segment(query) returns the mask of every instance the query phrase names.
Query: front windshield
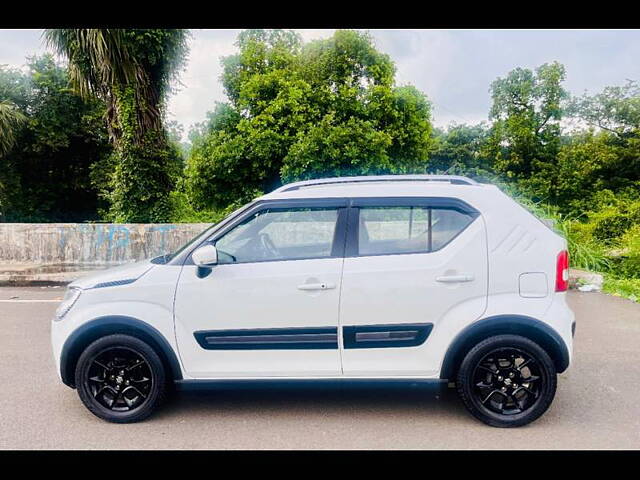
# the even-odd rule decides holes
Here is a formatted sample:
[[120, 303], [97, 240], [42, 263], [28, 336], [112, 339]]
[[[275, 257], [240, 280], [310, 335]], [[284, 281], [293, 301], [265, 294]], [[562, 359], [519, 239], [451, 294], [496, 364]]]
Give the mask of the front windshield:
[[192, 239], [190, 240], [173, 252], [156, 257], [151, 260], [153, 263], [166, 264], [176, 257], [185, 250], [192, 245], [198, 244], [214, 232], [216, 229], [224, 224], [229, 220], [233, 218], [239, 213], [244, 210], [251, 207], [256, 202], [251, 202], [237, 209], [225, 217], [220, 221], [208, 227], [202, 232]]

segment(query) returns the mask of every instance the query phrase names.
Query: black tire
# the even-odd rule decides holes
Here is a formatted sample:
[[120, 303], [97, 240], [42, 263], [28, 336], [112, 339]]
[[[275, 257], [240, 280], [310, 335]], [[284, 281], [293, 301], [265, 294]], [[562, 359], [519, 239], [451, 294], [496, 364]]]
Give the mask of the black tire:
[[532, 422], [538, 418], [548, 409], [555, 395], [557, 384], [557, 375], [555, 365], [546, 351], [533, 341], [519, 335], [497, 335], [484, 340], [471, 349], [464, 358], [458, 371], [456, 383], [457, 391], [465, 406], [476, 418], [493, 427], [518, 427]]
[[164, 401], [166, 392], [166, 377], [162, 362], [155, 350], [143, 341], [133, 336], [121, 334], [113, 334], [101, 338], [93, 342], [83, 351], [76, 365], [75, 382], [81, 402], [96, 416], [107, 421], [117, 423], [131, 423], [144, 420]]

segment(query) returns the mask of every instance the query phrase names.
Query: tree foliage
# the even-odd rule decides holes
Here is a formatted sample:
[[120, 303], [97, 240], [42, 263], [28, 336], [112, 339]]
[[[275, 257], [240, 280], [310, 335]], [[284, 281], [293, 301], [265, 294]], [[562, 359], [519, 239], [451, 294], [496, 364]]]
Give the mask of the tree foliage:
[[636, 81], [628, 80], [624, 86], [613, 86], [605, 87], [602, 92], [591, 96], [585, 93], [581, 97], [573, 98], [567, 107], [568, 113], [582, 120], [590, 125], [614, 134], [621, 139], [638, 136], [640, 128], [640, 86]]
[[107, 216], [112, 220], [125, 222], [166, 221], [170, 215], [169, 196], [175, 185], [179, 167], [179, 155], [174, 145], [170, 143], [163, 125], [164, 100], [172, 82], [183, 65], [186, 57], [186, 32], [178, 29], [52, 29], [45, 32], [48, 42], [69, 59], [71, 81], [76, 90], [85, 97], [92, 94], [103, 100], [107, 106], [106, 116], [110, 136], [115, 146], [112, 173], [104, 177], [108, 182], [108, 189], [104, 192], [111, 205]]
[[499, 78], [491, 84], [491, 93], [493, 102], [490, 112], [490, 119], [493, 120], [492, 131], [488, 146], [488, 152], [495, 160], [495, 169], [509, 178], [527, 177], [537, 172], [556, 157], [560, 146], [560, 121], [562, 117], [562, 103], [569, 96], [562, 85], [565, 75], [565, 68], [556, 62], [551, 64], [544, 64], [533, 71], [529, 69], [517, 68], [503, 78]]
[[352, 31], [338, 31], [330, 38], [304, 44], [295, 32], [250, 30], [240, 34], [237, 44], [239, 53], [223, 59], [224, 72], [221, 78], [230, 102], [218, 105], [206, 124], [193, 132], [193, 143], [187, 169], [187, 192], [196, 206], [222, 208], [240, 198], [249, 198], [257, 192], [270, 190], [285, 181], [322, 176], [425, 171], [431, 142], [430, 104], [422, 93], [410, 86], [396, 87], [394, 83], [395, 68], [390, 58], [377, 50], [368, 34]]
[[489, 127], [484, 123], [474, 125], [461, 124], [457, 125], [452, 125], [446, 130], [434, 129], [434, 145], [429, 160], [429, 171], [435, 173], [461, 174], [472, 175], [480, 177], [491, 171], [493, 163], [487, 155], [485, 149], [490, 133]]
[[16, 106], [7, 100], [0, 101], [0, 157], [6, 155], [16, 143], [17, 131], [24, 122], [26, 117], [20, 112]]
[[39, 221], [71, 221], [97, 218], [96, 211], [100, 205], [96, 189], [90, 182], [90, 170], [92, 165], [111, 152], [106, 129], [103, 122], [104, 104], [95, 98], [83, 99], [70, 90], [67, 69], [57, 64], [51, 55], [29, 58], [26, 72], [7, 68], [0, 68], [0, 102], [12, 102], [13, 108], [23, 119], [14, 131], [15, 143], [0, 159], [0, 209], [4, 220]]

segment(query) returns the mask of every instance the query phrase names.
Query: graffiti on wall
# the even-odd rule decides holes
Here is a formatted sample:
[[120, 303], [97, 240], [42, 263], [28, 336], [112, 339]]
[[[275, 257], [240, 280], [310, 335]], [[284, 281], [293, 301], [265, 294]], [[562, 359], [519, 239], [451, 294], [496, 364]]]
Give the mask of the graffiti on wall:
[[115, 264], [149, 258], [168, 253], [178, 248], [204, 230], [210, 224], [0, 224], [0, 262], [77, 263]]

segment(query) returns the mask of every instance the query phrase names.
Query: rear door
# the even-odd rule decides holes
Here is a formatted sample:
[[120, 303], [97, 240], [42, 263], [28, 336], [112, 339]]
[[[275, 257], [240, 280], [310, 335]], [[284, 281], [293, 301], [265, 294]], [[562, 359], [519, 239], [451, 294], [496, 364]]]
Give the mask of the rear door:
[[340, 315], [343, 339], [342, 365], [344, 375], [382, 376], [389, 375], [429, 375], [438, 368], [437, 360], [429, 357], [429, 337], [450, 311], [455, 311], [457, 320], [472, 321], [479, 317], [486, 307], [487, 283], [487, 247], [484, 223], [475, 209], [458, 199], [435, 198], [418, 198], [374, 199], [354, 199], [349, 214], [347, 249], [343, 270]]

